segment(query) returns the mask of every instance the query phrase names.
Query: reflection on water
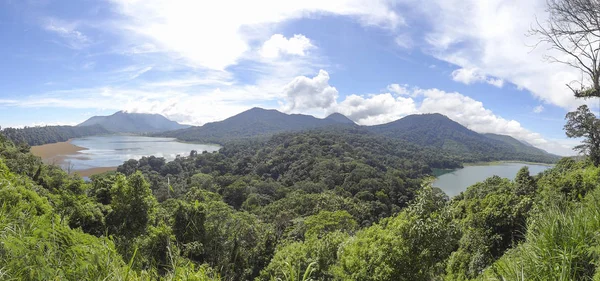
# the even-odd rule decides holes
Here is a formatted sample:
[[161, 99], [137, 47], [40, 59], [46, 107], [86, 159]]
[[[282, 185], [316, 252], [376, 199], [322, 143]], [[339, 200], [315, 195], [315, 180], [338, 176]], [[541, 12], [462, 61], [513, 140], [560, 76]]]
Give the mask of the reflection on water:
[[468, 187], [478, 182], [483, 181], [488, 178], [495, 175], [513, 180], [519, 170], [524, 166], [528, 166], [531, 175], [535, 175], [551, 167], [546, 165], [538, 165], [518, 163], [498, 163], [500, 164], [476, 166], [469, 166], [456, 170], [448, 170], [434, 169], [433, 172], [437, 179], [433, 182], [433, 186], [438, 187], [444, 191], [450, 197], [457, 195]]
[[198, 144], [183, 143], [178, 142], [171, 138], [161, 138], [134, 136], [95, 136], [83, 138], [74, 139], [70, 142], [74, 145], [86, 148], [78, 153], [66, 157], [64, 162], [70, 164], [74, 171], [100, 167], [115, 167], [130, 159], [134, 159], [138, 160], [144, 156], [164, 157], [168, 161], [173, 160], [177, 155], [184, 156], [188, 156], [193, 149], [199, 153], [206, 151], [210, 152], [218, 150], [220, 147], [216, 145]]

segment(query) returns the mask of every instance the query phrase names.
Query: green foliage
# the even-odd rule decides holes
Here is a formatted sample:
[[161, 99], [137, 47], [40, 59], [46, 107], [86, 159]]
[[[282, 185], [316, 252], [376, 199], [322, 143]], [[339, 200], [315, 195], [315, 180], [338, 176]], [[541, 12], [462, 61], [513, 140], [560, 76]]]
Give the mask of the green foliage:
[[550, 207], [530, 222], [526, 236], [526, 242], [510, 251], [493, 265], [486, 273], [486, 279], [491, 280], [591, 280], [597, 278], [598, 272], [597, 268], [600, 261], [600, 241], [597, 234], [600, 227], [600, 206], [598, 202], [600, 198], [600, 190], [597, 189], [586, 197], [584, 201], [572, 208], [562, 209], [555, 207]]
[[565, 132], [569, 138], [583, 138], [582, 144], [575, 147], [574, 149], [589, 156], [589, 157], [594, 164], [596, 166], [600, 165], [600, 121], [589, 109], [586, 105], [580, 105], [576, 111], [567, 113], [565, 118], [567, 122], [564, 127]]
[[152, 195], [149, 185], [139, 172], [127, 178], [122, 175], [118, 175], [111, 190], [111, 194], [110, 213], [108, 214], [107, 223], [111, 232], [117, 235], [130, 239], [143, 234], [153, 218], [155, 214], [156, 200]]
[[409, 208], [393, 218], [385, 219], [373, 226], [359, 231], [355, 236], [342, 246], [338, 262], [333, 270], [337, 279], [342, 280], [430, 280], [443, 271], [443, 261], [456, 249], [459, 238], [457, 228], [452, 221], [446, 205], [447, 200], [444, 194], [440, 191], [427, 186], [420, 192], [415, 201]]
[[[433, 166], [456, 167], [455, 155], [373, 136], [360, 129], [327, 131], [317, 131], [277, 135], [265, 141], [227, 143], [218, 153], [194, 153], [167, 163], [164, 158], [150, 157], [126, 161], [116, 172], [93, 176], [90, 182], [68, 175], [57, 167], [45, 165], [29, 153], [27, 146], [18, 146], [0, 137], [0, 278], [15, 280], [79, 279], [110, 280], [443, 280], [497, 279], [502, 280], [576, 280], [598, 278], [598, 235], [600, 211], [598, 207], [600, 169], [587, 162], [564, 158], [554, 168], [533, 177], [526, 168], [521, 169], [513, 181], [494, 177], [472, 186], [451, 200], [440, 190], [428, 185], [427, 177]], [[460, 141], [443, 144], [460, 147]]]
[[312, 277], [316, 280], [333, 280], [334, 277], [331, 269], [338, 257], [338, 252], [340, 245], [350, 238], [348, 234], [336, 231], [326, 234], [320, 238], [313, 236], [309, 237], [306, 241], [294, 242], [284, 245], [278, 249], [268, 265], [262, 272], [258, 280], [269, 280], [272, 278], [277, 278], [283, 280], [289, 280], [291, 276], [297, 276], [303, 270], [307, 271], [310, 269]]
[[447, 270], [449, 280], [462, 280], [475, 278], [488, 266], [498, 258], [503, 255], [505, 251], [523, 239], [522, 235], [526, 230], [526, 219], [533, 202], [532, 192], [523, 193], [522, 190], [530, 190], [521, 188], [522, 183], [533, 184], [529, 178], [528, 170], [521, 169], [514, 184], [507, 179], [502, 179], [496, 176], [489, 178], [483, 182], [471, 186], [464, 192], [454, 198], [451, 205], [455, 219], [460, 225], [463, 233], [459, 243], [459, 249], [453, 253], [448, 261]]
[[71, 126], [54, 126], [32, 127], [25, 127], [20, 129], [10, 128], [5, 128], [0, 131], [0, 134], [4, 135], [7, 139], [15, 143], [23, 143], [32, 146], [66, 141], [72, 138], [76, 138], [97, 135], [108, 134], [109, 132], [100, 126], [94, 125], [96, 126], [87, 126], [83, 127]]
[[114, 277], [114, 273], [120, 271], [123, 265], [121, 258], [116, 252], [111, 241], [85, 234], [79, 230], [72, 230], [53, 210], [47, 200], [31, 190], [32, 184], [28, 179], [11, 174], [0, 159], [0, 269], [3, 280], [98, 280]]

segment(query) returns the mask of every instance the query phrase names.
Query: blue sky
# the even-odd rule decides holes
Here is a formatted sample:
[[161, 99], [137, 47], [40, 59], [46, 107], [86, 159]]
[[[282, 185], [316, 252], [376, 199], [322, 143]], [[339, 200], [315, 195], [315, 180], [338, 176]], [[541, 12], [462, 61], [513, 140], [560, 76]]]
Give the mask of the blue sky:
[[255, 106], [278, 109], [285, 112], [311, 114], [320, 118], [337, 111], [364, 125], [387, 123], [410, 114], [439, 112], [478, 132], [507, 134], [557, 154], [568, 155], [577, 141], [566, 139], [563, 129], [565, 113], [583, 103], [574, 99], [565, 85], [581, 77], [578, 72], [563, 65], [549, 63], [542, 58], [549, 52], [545, 46], [530, 47], [538, 40], [525, 35], [536, 17], [543, 21], [545, 1], [413, 0], [196, 1], [122, 0], [100, 1], [0, 0], [0, 55], [0, 127], [80, 123], [91, 116], [111, 114], [116, 111], [159, 113], [182, 123], [198, 125], [223, 119]]

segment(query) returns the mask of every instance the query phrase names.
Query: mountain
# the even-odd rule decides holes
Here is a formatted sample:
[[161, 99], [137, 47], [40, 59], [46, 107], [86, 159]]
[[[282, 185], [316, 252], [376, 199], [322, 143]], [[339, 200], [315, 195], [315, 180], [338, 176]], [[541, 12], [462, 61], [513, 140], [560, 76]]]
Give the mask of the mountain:
[[208, 142], [223, 144], [228, 141], [253, 137], [265, 137], [284, 132], [294, 132], [312, 129], [325, 128], [329, 131], [335, 127], [346, 128], [358, 128], [368, 134], [374, 134], [393, 139], [407, 141], [419, 146], [433, 148], [447, 152], [464, 162], [472, 162], [506, 160], [512, 160], [551, 163], [556, 162], [560, 157], [531, 146], [528, 146], [509, 136], [480, 134], [469, 129], [441, 114], [432, 114], [410, 115], [398, 120], [385, 124], [373, 126], [359, 126], [342, 114], [335, 113], [325, 118], [321, 119], [308, 115], [296, 114], [287, 114], [274, 110], [269, 110], [258, 108], [253, 108], [222, 121], [209, 123], [202, 126], [154, 134], [154, 136], [174, 137], [185, 141]]
[[95, 116], [90, 118], [77, 126], [80, 127], [98, 125], [111, 132], [124, 133], [152, 133], [176, 130], [190, 127], [170, 120], [160, 114], [128, 113], [123, 111], [119, 111], [109, 116]]
[[261, 136], [262, 137], [284, 132], [298, 131], [329, 126], [356, 126], [353, 122], [345, 116], [336, 112], [324, 119], [320, 119], [309, 115], [295, 114], [287, 114], [274, 110], [269, 110], [256, 107], [221, 121], [209, 123], [202, 126], [192, 127], [185, 129], [156, 134], [156, 136], [174, 137], [186, 141], [201, 141], [219, 143], [231, 140], [244, 138]]
[[460, 155], [467, 161], [480, 161], [513, 160], [551, 163], [557, 161], [560, 157], [546, 152], [540, 149], [528, 146], [509, 136], [497, 135], [483, 135], [469, 129], [441, 114], [430, 114], [410, 115], [398, 120], [385, 124], [367, 127], [369, 131], [392, 138], [404, 140], [425, 146], [440, 148], [446, 151]]

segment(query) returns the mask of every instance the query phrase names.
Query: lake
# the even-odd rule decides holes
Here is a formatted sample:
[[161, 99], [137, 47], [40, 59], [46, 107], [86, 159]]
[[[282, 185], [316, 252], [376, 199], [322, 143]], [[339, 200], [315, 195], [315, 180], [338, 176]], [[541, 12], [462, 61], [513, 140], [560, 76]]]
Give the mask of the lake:
[[441, 189], [450, 197], [457, 195], [468, 187], [478, 182], [481, 182], [490, 177], [495, 175], [513, 180], [519, 170], [524, 166], [528, 166], [531, 176], [535, 175], [551, 167], [546, 165], [527, 164], [521, 163], [500, 163], [496, 164], [475, 166], [467, 166], [461, 169], [449, 171], [447, 170], [435, 170], [434, 173], [437, 177], [437, 178], [432, 185]]
[[213, 152], [218, 150], [221, 146], [216, 145], [185, 143], [179, 142], [172, 138], [165, 138], [134, 136], [129, 136], [116, 135], [112, 136], [97, 136], [73, 139], [69, 143], [80, 148], [75, 152], [67, 153], [60, 158], [63, 166], [70, 165], [73, 171], [78, 171], [94, 169], [104, 167], [115, 167], [121, 165], [125, 160], [134, 159], [138, 160], [144, 156], [150, 156], [163, 157], [168, 161], [175, 159], [176, 155], [188, 156], [192, 150], [196, 150], [199, 154], [203, 151]]

